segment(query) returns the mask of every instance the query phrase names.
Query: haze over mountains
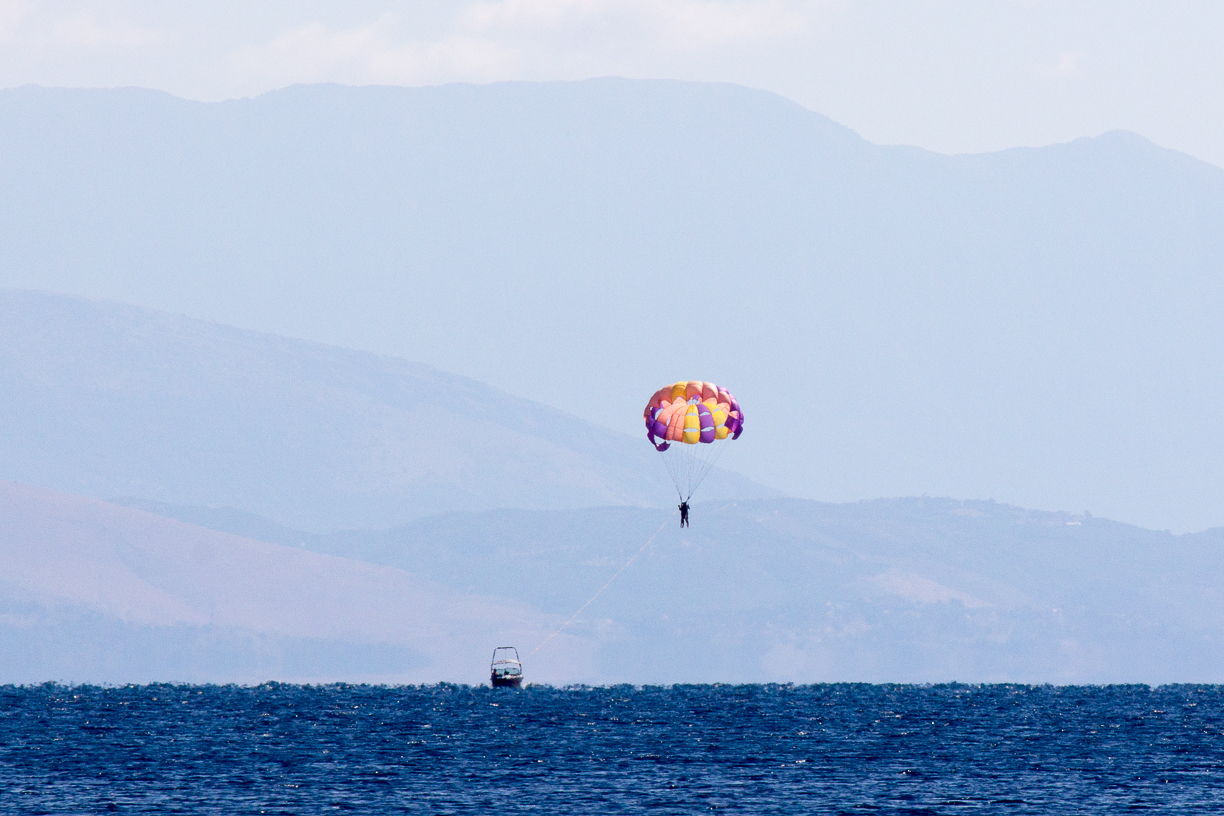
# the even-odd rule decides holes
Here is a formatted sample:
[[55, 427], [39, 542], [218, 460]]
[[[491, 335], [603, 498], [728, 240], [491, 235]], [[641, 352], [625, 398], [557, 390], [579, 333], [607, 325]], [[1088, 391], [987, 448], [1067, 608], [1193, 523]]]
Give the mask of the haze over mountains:
[[[822, 681], [827, 680], [1154, 682], [1224, 679], [1219, 576], [1224, 573], [1224, 540], [1218, 530], [1178, 537], [1087, 516], [1027, 511], [991, 502], [901, 498], [835, 506], [780, 497], [733, 473], [715, 473], [694, 510], [694, 528], [678, 531], [670, 504], [670, 485], [646, 442], [426, 366], [109, 303], [8, 290], [0, 300], [0, 477], [92, 494], [92, 499], [9, 481], [0, 483], [0, 682], [341, 680], [382, 682], [481, 681], [488, 649], [506, 642], [522, 646], [534, 682]], [[531, 653], [653, 536], [652, 546], [559, 637]]]
[[[1217, 577], [1224, 568], [1224, 540], [1219, 531], [1173, 537], [1095, 518], [1026, 511], [988, 502], [916, 499], [833, 505], [786, 499], [698, 504], [692, 529], [680, 531], [668, 511], [626, 507], [573, 510], [504, 510], [436, 515], [390, 530], [314, 535], [281, 530], [282, 544], [257, 541], [102, 502], [0, 481], [0, 682], [265, 681], [482, 682], [493, 645], [518, 644], [530, 681], [546, 683], [836, 681], [1219, 682], [1224, 679], [1224, 615]], [[655, 533], [653, 544], [561, 636], [545, 640]]]
[[[1176, 535], [1100, 519], [1103, 515], [1179, 531], [1224, 526], [1224, 409], [1224, 172], [1121, 132], [1047, 148], [954, 158], [872, 143], [777, 96], [730, 86], [600, 79], [592, 82], [420, 88], [297, 87], [251, 99], [204, 105], [142, 90], [0, 90], [0, 481], [0, 589], [0, 680], [482, 680], [487, 650], [508, 640], [527, 651], [567, 618], [658, 530], [653, 546], [559, 638], [529, 660], [529, 677], [544, 682], [840, 680], [1223, 681], [1220, 529]], [[744, 404], [748, 427], [697, 497], [692, 530], [676, 530], [671, 485], [640, 429], [641, 404], [658, 385], [691, 376], [726, 384]], [[902, 494], [953, 494], [957, 499], [877, 499]]]
[[[0, 477], [106, 500], [117, 498], [247, 512], [306, 531], [389, 527], [429, 513], [502, 507], [563, 508], [617, 504], [667, 506], [675, 495], [662, 463], [648, 443], [464, 378], [401, 360], [251, 332], [123, 305], [11, 290], [0, 291]], [[770, 496], [775, 492], [721, 470], [707, 479], [708, 496]]]
[[464, 677], [477, 680], [489, 641], [540, 639], [554, 623], [518, 601], [501, 601], [452, 592], [394, 568], [384, 568], [224, 534], [115, 505], [0, 481], [0, 682], [87, 681], [100, 682], [305, 680], [323, 678], [382, 682]]
[[[993, 503], [911, 498], [835, 506], [781, 498], [733, 473], [716, 473], [694, 511], [696, 528], [678, 532], [671, 511], [630, 506], [668, 503], [671, 489], [648, 444], [474, 382], [405, 361], [287, 339], [110, 303], [10, 290], [0, 294], [0, 476], [118, 499], [113, 504], [5, 481], [0, 493], [0, 681], [189, 681], [330, 680], [479, 682], [489, 644], [521, 644], [535, 682], [933, 680], [1069, 682], [1213, 680], [1224, 678], [1218, 575], [1224, 574], [1224, 541], [1218, 531], [1176, 537], [1089, 517], [1027, 511]], [[540, 653], [530, 653], [654, 534], [655, 541], [613, 587]]]
[[[1175, 537], [1089, 516], [1036, 512], [994, 503], [915, 498], [832, 505], [792, 499], [704, 503], [694, 509], [693, 527], [680, 531], [668, 517], [658, 538], [568, 632], [594, 642], [592, 668], [601, 682], [767, 681], [877, 681], [1166, 682], [1224, 680], [1224, 601], [1217, 589], [1224, 570], [1224, 530]], [[660, 511], [611, 508], [573, 511], [497, 511], [429, 517], [385, 533], [340, 533], [305, 543], [320, 551], [403, 568], [453, 590], [522, 601], [561, 618], [580, 606], [659, 527]], [[538, 672], [568, 653], [561, 647], [534, 655]]]
[[1192, 530], [1224, 524], [1221, 416], [1224, 346], [1217, 318], [1224, 304], [1224, 171], [1120, 132], [1046, 148], [952, 157], [868, 143], [831, 121], [773, 95], [730, 86], [608, 79], [588, 82], [423, 88], [295, 87], [247, 100], [204, 105], [136, 89], [84, 91], [20, 88], [0, 94], [0, 284], [106, 297], [282, 334], [392, 354], [458, 373], [634, 435], [642, 401], [657, 384], [695, 375], [729, 385], [746, 407], [750, 428], [732, 468], [793, 495], [839, 500], [930, 493], [1096, 513], [1153, 527]]

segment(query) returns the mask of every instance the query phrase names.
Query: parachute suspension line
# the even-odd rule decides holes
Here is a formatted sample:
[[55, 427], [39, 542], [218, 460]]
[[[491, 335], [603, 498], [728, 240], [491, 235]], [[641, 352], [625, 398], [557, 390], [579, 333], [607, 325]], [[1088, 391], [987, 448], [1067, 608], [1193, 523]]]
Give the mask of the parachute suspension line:
[[691, 486], [688, 499], [694, 493], [706, 477], [712, 471], [727, 445], [715, 443], [717, 450], [704, 460], [699, 469], [695, 481]]
[[686, 494], [685, 500], [691, 496], [692, 488], [693, 476], [696, 470], [698, 457], [703, 451], [695, 445], [691, 445], [685, 444], [681, 449], [681, 456], [683, 456], [684, 472], [684, 491]]
[[662, 458], [675, 487], [680, 501], [684, 502], [689, 500], [706, 477], [714, 468], [723, 453], [727, 443], [724, 439], [714, 443], [689, 444], [685, 443], [673, 443], [672, 448], [659, 454]]
[[686, 500], [682, 486], [687, 484], [687, 480], [683, 473], [683, 465], [687, 463], [689, 454], [683, 453], [679, 451], [675, 451], [669, 456], [667, 451], [660, 454], [676, 489], [678, 496], [682, 502]]
[[612, 577], [563, 624], [532, 650], [529, 654], [534, 654], [576, 620], [578, 616], [608, 588], [616, 579], [622, 573], [645, 551], [678, 511], [673, 511], [642, 546]]

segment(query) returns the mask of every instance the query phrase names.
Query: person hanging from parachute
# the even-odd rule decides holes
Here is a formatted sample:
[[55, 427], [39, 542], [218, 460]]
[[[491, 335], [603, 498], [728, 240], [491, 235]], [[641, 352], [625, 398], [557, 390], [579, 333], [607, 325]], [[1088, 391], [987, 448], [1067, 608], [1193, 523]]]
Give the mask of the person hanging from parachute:
[[744, 416], [739, 404], [729, 391], [712, 383], [700, 381], [682, 381], [659, 389], [651, 398], [643, 413], [649, 441], [661, 455], [680, 497], [681, 527], [688, 526], [689, 500], [721, 455], [728, 441], [738, 439], [743, 430]]

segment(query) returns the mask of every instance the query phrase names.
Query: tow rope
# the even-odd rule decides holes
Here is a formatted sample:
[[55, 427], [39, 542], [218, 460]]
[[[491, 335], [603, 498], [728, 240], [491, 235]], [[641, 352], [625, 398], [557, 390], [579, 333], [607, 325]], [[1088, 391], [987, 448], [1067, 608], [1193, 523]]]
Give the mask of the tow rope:
[[608, 588], [616, 579], [622, 573], [645, 551], [678, 511], [673, 511], [668, 517], [637, 552], [632, 555], [628, 560], [613, 576], [560, 627], [532, 650], [529, 654], [535, 653], [576, 620], [578, 616]]

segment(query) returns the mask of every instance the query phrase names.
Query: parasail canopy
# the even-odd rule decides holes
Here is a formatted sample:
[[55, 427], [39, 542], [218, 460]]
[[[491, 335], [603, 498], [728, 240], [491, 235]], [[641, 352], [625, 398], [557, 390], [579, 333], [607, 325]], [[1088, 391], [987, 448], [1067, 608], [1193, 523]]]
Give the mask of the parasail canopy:
[[[662, 455], [682, 500], [687, 501], [713, 465], [725, 444], [725, 440], [738, 439], [743, 430], [744, 416], [737, 400], [728, 390], [707, 381], [682, 381], [664, 387], [655, 392], [647, 404], [643, 414], [649, 441]], [[669, 455], [674, 443], [681, 443]]]

